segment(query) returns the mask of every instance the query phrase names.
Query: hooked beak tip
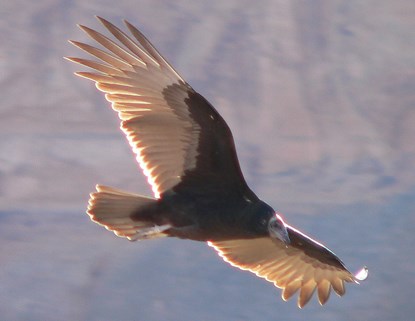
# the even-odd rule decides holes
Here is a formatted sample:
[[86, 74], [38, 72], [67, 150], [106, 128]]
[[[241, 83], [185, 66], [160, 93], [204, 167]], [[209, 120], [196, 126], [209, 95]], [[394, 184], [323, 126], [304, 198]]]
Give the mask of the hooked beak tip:
[[284, 239], [284, 243], [287, 245], [290, 245], [291, 243], [291, 241], [288, 235], [288, 233]]
[[291, 244], [291, 241], [287, 230], [285, 228], [284, 232], [279, 234], [279, 239], [287, 246]]

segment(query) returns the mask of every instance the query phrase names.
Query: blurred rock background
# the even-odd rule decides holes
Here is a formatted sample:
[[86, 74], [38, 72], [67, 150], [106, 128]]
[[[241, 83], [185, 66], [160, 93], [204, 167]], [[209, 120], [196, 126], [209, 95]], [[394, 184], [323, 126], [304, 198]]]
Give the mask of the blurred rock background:
[[[0, 11], [0, 92], [2, 100], [0, 114], [0, 317], [6, 320], [411, 320], [415, 311], [412, 301], [415, 284], [414, 258], [413, 254], [415, 215], [415, 1], [336, 0], [290, 1], [177, 1], [157, 0], [85, 1], [41, 0], [33, 2], [18, 1], [2, 3]], [[175, 240], [128, 243], [90, 222], [84, 213], [89, 192], [99, 183], [145, 194], [150, 191], [118, 126], [118, 119], [94, 84], [71, 75], [80, 68], [63, 60], [63, 56], [85, 56], [66, 42], [70, 39], [90, 42], [76, 26], [77, 22], [103, 31], [93, 15], [101, 15], [121, 27], [123, 17], [140, 28], [189, 83], [212, 103], [224, 117], [233, 131], [241, 164], [247, 180], [257, 194], [282, 212], [288, 222], [314, 236], [334, 250], [353, 271], [365, 264], [370, 267], [370, 279], [360, 286], [350, 286], [344, 299], [333, 297], [323, 309], [314, 301], [302, 311], [296, 308], [294, 300], [284, 304], [277, 289], [252, 275], [227, 266], [204, 244]]]

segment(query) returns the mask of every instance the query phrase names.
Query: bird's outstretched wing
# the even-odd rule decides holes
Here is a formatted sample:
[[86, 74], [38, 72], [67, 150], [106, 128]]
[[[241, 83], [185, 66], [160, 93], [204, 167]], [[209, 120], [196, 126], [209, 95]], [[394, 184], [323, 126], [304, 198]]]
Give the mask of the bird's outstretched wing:
[[223, 119], [203, 97], [193, 90], [142, 34], [133, 26], [125, 21], [132, 37], [128, 35], [106, 20], [98, 17], [100, 21], [116, 39], [111, 40], [100, 33], [84, 26], [79, 27], [101, 45], [103, 50], [75, 41], [70, 42], [99, 60], [91, 60], [68, 57], [67, 59], [93, 69], [93, 72], [78, 72], [77, 75], [95, 81], [97, 88], [105, 93], [106, 99], [112, 103], [112, 108], [117, 111], [121, 121], [121, 128], [126, 135], [139, 163], [148, 179], [157, 198], [166, 191], [178, 185], [185, 190], [202, 194], [200, 180], [204, 181], [203, 187], [222, 192], [244, 190], [248, 189], [242, 175], [236, 155], [233, 138], [229, 128]]
[[208, 242], [226, 262], [243, 270], [248, 270], [272, 283], [283, 290], [282, 295], [283, 300], [289, 300], [299, 289], [298, 305], [301, 309], [309, 300], [317, 288], [319, 304], [324, 304], [328, 300], [332, 287], [338, 295], [342, 296], [345, 292], [344, 282], [358, 282], [364, 280], [367, 276], [366, 267], [356, 275], [351, 274], [344, 266], [337, 256], [322, 245], [289, 226], [289, 233], [292, 244], [288, 246], [277, 240], [273, 240], [269, 237]]

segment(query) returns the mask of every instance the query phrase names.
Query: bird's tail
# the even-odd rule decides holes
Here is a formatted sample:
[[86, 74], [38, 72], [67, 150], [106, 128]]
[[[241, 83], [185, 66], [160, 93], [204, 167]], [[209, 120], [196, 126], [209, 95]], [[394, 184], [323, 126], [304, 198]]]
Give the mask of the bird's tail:
[[[135, 194], [126, 192], [106, 186], [96, 185], [96, 192], [90, 194], [89, 204], [87, 213], [93, 221], [103, 226], [107, 229], [114, 232], [118, 236], [127, 238], [132, 241], [140, 239], [146, 239], [167, 236], [164, 232], [170, 228], [170, 225], [163, 225], [159, 226], [154, 224], [151, 220], [140, 220], [140, 213], [148, 213], [157, 209], [158, 204], [156, 199], [142, 196]], [[145, 215], [141, 215], [143, 218]]]

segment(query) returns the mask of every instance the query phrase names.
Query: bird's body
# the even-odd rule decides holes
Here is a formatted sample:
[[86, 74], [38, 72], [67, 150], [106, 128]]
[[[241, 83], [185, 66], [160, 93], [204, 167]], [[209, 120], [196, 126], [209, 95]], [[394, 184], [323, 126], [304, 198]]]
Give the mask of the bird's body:
[[104, 19], [98, 18], [116, 39], [117, 43], [89, 28], [80, 26], [88, 35], [103, 46], [103, 50], [78, 42], [71, 43], [100, 60], [100, 62], [77, 58], [68, 59], [94, 69], [96, 72], [78, 72], [80, 76], [93, 80], [99, 90], [103, 91], [122, 121], [121, 126], [154, 192], [154, 198], [146, 197], [99, 185], [96, 192], [92, 193], [87, 212], [92, 220], [115, 232], [119, 236], [134, 240], [166, 236], [208, 242], [224, 260], [237, 267], [250, 271], [282, 288], [284, 301], [289, 298], [299, 289], [298, 306], [303, 307], [317, 289], [320, 304], [327, 302], [332, 287], [339, 296], [344, 294], [344, 282], [357, 282], [367, 277], [366, 268], [354, 277], [336, 255], [319, 243], [284, 222], [273, 208], [258, 198], [247, 185], [240, 168], [231, 131], [221, 116], [205, 98], [192, 89], [139, 31], [130, 24], [125, 22], [135, 40]]
[[[138, 221], [147, 220], [159, 226], [168, 225], [172, 227], [165, 231], [166, 236], [170, 236], [199, 241], [215, 241], [239, 238], [252, 238], [268, 235], [267, 223], [271, 216], [275, 213], [268, 205], [261, 201], [255, 203], [241, 202], [234, 202], [230, 203], [224, 200], [217, 202], [205, 200], [200, 202], [196, 201], [189, 202], [189, 198], [176, 195], [158, 200], [153, 207], [146, 211], [141, 211], [136, 215], [132, 213], [132, 218]], [[263, 216], [262, 225], [258, 221], [258, 216]]]

